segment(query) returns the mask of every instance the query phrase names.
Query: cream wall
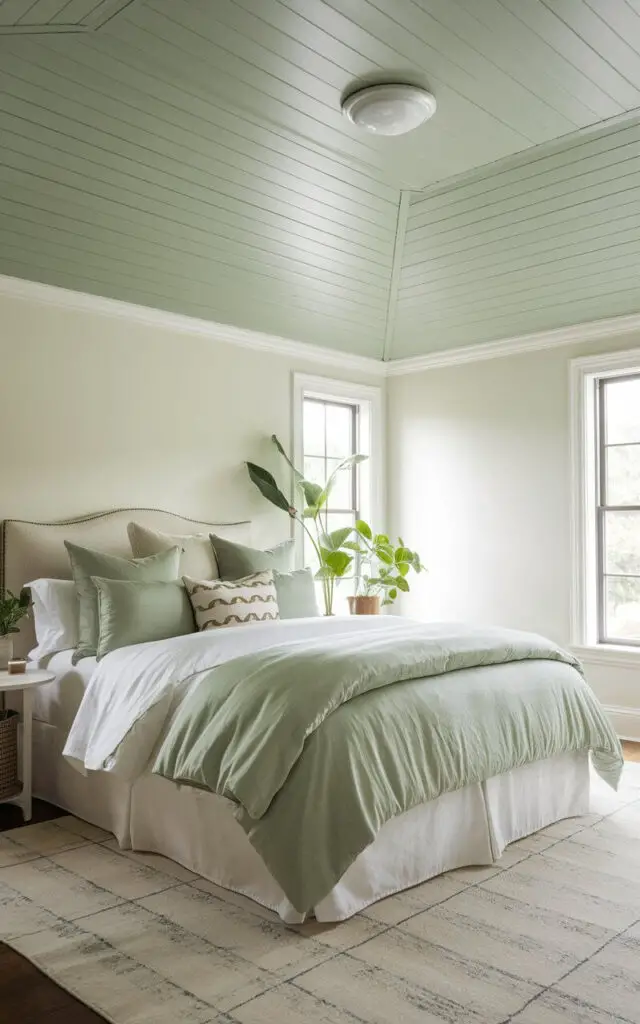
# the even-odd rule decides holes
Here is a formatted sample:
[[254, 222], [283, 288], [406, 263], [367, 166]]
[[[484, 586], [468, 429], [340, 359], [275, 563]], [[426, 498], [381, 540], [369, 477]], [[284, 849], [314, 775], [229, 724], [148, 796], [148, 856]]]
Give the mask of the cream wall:
[[[569, 399], [569, 362], [579, 356], [639, 346], [640, 333], [624, 337], [443, 368], [387, 380], [390, 528], [420, 552], [430, 571], [416, 582], [403, 607], [408, 613], [434, 619], [462, 619], [538, 631], [565, 645], [570, 642], [571, 514]], [[640, 737], [640, 656], [638, 667], [606, 666], [596, 657], [586, 665], [588, 677], [606, 705], [624, 708], [616, 718], [620, 731]]]
[[[248, 459], [265, 462], [275, 471], [281, 468], [268, 439], [275, 431], [286, 445], [290, 442], [292, 378], [293, 370], [337, 378], [346, 375], [335, 368], [264, 351], [259, 351], [103, 314], [63, 308], [0, 294], [0, 518], [56, 519], [119, 506], [153, 506], [204, 519], [254, 519], [254, 541], [276, 541], [290, 534], [287, 516], [269, 507], [248, 480], [243, 464]], [[348, 379], [380, 384], [379, 380], [349, 370]]]

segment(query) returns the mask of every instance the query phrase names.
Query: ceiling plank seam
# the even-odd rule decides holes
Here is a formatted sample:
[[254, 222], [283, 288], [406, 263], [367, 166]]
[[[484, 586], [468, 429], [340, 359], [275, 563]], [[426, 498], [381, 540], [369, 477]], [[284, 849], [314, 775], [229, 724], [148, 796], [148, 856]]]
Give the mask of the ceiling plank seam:
[[401, 190], [399, 195], [398, 210], [389, 286], [386, 322], [382, 356], [382, 361], [387, 363], [391, 358], [391, 348], [393, 341], [399, 289], [411, 194], [409, 190]]

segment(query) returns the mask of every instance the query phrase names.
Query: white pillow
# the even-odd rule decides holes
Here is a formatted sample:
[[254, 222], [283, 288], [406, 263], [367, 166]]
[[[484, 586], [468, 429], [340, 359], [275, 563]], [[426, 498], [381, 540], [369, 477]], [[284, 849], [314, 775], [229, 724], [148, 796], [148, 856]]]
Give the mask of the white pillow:
[[[126, 528], [134, 558], [142, 558], [157, 554], [176, 546], [181, 548], [180, 573], [198, 579], [218, 579], [220, 575], [216, 558], [208, 533], [191, 535], [169, 534], [149, 528], [135, 522], [130, 522]], [[250, 529], [250, 523], [239, 523], [214, 527], [222, 537], [240, 543], [245, 540]]]
[[48, 579], [39, 579], [25, 585], [30, 589], [32, 600], [37, 646], [29, 654], [29, 660], [38, 661], [45, 656], [58, 652], [76, 648], [78, 644], [78, 603], [75, 583], [70, 580]]

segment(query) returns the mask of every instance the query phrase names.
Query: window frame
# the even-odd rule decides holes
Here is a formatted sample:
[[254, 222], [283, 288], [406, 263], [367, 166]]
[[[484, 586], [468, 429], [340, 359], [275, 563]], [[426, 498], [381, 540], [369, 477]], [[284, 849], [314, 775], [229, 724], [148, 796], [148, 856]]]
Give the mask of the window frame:
[[[381, 388], [375, 386], [305, 374], [293, 373], [293, 404], [292, 428], [294, 464], [301, 468], [303, 464], [303, 402], [307, 398], [356, 406], [359, 412], [359, 425], [363, 422], [362, 412], [366, 409], [368, 424], [366, 439], [369, 457], [369, 494], [365, 496], [361, 491], [354, 474], [354, 485], [359, 488], [358, 500], [359, 510], [365, 510], [367, 519], [371, 520], [378, 532], [385, 532], [385, 510], [382, 498], [382, 481], [384, 477], [384, 449], [383, 444], [384, 430], [382, 393]], [[304, 562], [302, 528], [297, 524], [294, 534], [296, 542], [296, 565], [301, 568]], [[362, 440], [359, 436], [355, 441], [355, 449], [359, 448]]]
[[[572, 570], [571, 603], [571, 641], [574, 648], [585, 653], [596, 650], [613, 662], [637, 665], [640, 660], [640, 641], [607, 637], [605, 630], [604, 574], [605, 562], [604, 524], [607, 512], [614, 507], [606, 505], [605, 464], [603, 421], [605, 388], [598, 383], [640, 376], [640, 349], [630, 349], [625, 351], [572, 359], [570, 370], [571, 402], [571, 557]], [[622, 506], [623, 510], [636, 508], [636, 506]]]

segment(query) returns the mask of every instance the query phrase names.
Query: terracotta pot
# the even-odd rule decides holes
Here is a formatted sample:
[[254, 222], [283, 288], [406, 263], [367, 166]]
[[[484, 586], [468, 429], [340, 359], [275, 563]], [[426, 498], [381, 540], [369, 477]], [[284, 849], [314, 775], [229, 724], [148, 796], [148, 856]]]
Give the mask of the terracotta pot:
[[380, 613], [380, 598], [377, 594], [376, 596], [352, 596], [348, 597], [349, 608], [352, 615], [376, 615]]

